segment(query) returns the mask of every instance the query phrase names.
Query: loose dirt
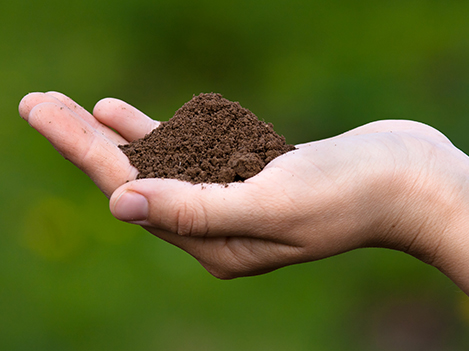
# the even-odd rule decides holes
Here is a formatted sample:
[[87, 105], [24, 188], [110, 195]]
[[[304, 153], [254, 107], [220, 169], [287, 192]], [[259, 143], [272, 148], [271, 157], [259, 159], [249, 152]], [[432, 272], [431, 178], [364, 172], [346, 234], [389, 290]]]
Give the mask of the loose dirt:
[[146, 178], [171, 178], [194, 183], [227, 183], [244, 180], [257, 174], [273, 159], [296, 148], [285, 143], [285, 138], [275, 133], [272, 124], [261, 121], [250, 111], [240, 106], [239, 102], [232, 102], [215, 93], [197, 95], [180, 108], [170, 120], [162, 122], [158, 127], [144, 137], [119, 147], [127, 156], [130, 162], [139, 172], [137, 179]]

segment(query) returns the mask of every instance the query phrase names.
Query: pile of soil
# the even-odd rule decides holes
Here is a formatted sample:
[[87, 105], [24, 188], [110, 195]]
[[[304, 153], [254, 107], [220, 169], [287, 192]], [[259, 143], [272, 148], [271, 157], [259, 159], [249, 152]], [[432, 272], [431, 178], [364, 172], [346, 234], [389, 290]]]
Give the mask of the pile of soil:
[[261, 121], [250, 111], [240, 106], [239, 102], [232, 102], [224, 98], [220, 94], [211, 93], [195, 96], [188, 102], [181, 107], [169, 121], [163, 122], [149, 134], [128, 144], [118, 146], [129, 158], [131, 164], [139, 170], [138, 179], [145, 178], [171, 178], [196, 183], [228, 183], [236, 181], [242, 181], [255, 175], [263, 169], [268, 162], [285, 153], [296, 148], [292, 145], [286, 145], [284, 136], [279, 136], [273, 129], [272, 124]]

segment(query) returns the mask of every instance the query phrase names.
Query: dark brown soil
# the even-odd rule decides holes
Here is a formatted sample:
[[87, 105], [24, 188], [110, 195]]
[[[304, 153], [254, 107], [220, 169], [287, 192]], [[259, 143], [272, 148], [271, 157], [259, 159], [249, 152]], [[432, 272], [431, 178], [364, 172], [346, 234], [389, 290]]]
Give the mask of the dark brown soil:
[[120, 149], [128, 156], [131, 164], [139, 170], [138, 178], [172, 178], [195, 183], [228, 183], [236, 181], [242, 181], [253, 176], [261, 171], [266, 164], [278, 156], [295, 149], [294, 145], [286, 145], [284, 137], [274, 133], [272, 124], [261, 121], [249, 110], [241, 107], [238, 102], [230, 102], [219, 94], [211, 93], [195, 96], [180, 108], [170, 120], [162, 123], [144, 138], [136, 140], [126, 145], [119, 145]]

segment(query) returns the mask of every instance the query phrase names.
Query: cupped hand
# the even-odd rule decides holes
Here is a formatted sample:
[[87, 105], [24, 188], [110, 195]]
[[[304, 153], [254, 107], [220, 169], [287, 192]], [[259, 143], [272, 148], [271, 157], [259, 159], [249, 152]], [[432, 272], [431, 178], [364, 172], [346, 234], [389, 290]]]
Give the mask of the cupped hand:
[[56, 93], [36, 94], [25, 96], [20, 105], [20, 115], [49, 140], [59, 152], [90, 176], [101, 190], [110, 197], [110, 210], [117, 219], [141, 225], [155, 235], [181, 248], [193, 256], [211, 273], [221, 279], [264, 273], [287, 265], [320, 259], [361, 247], [372, 246], [387, 247], [407, 252], [431, 264], [442, 266], [441, 261], [453, 250], [447, 243], [449, 236], [441, 235], [458, 226], [456, 218], [467, 208], [468, 190], [464, 187], [469, 171], [468, 157], [453, 146], [443, 134], [426, 125], [409, 121], [386, 121], [374, 122], [329, 139], [298, 145], [297, 149], [281, 156], [269, 163], [262, 172], [242, 183], [233, 183], [226, 186], [215, 184], [193, 184], [167, 179], [136, 179], [137, 171], [116, 146], [144, 136], [159, 124], [132, 107], [116, 99], [104, 99], [97, 104], [92, 115], [61, 94]]

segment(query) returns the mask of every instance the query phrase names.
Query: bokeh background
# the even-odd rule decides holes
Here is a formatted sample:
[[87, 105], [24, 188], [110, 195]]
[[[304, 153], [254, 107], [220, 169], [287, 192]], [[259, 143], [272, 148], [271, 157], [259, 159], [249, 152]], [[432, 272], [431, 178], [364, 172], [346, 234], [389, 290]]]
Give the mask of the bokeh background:
[[376, 249], [359, 250], [318, 262], [285, 268], [263, 276], [221, 282], [208, 274], [191, 257], [134, 226], [116, 221], [109, 213], [107, 200], [86, 176], [56, 153], [50, 144], [18, 117], [17, 104], [27, 92], [56, 90], [67, 94], [90, 111], [99, 99], [112, 96], [130, 102], [155, 119], [166, 120], [195, 93], [218, 92], [242, 105], [270, 123], [293, 144], [329, 137], [377, 119], [410, 119], [425, 122], [441, 130], [461, 149], [469, 153], [469, 1], [238, 0], [234, 1], [196, 0], [79, 0], [5, 1], [0, 2], [0, 238], [0, 350], [139, 350], [363, 350], [467, 350], [469, 345], [469, 300], [455, 285], [435, 269], [401, 253]]

